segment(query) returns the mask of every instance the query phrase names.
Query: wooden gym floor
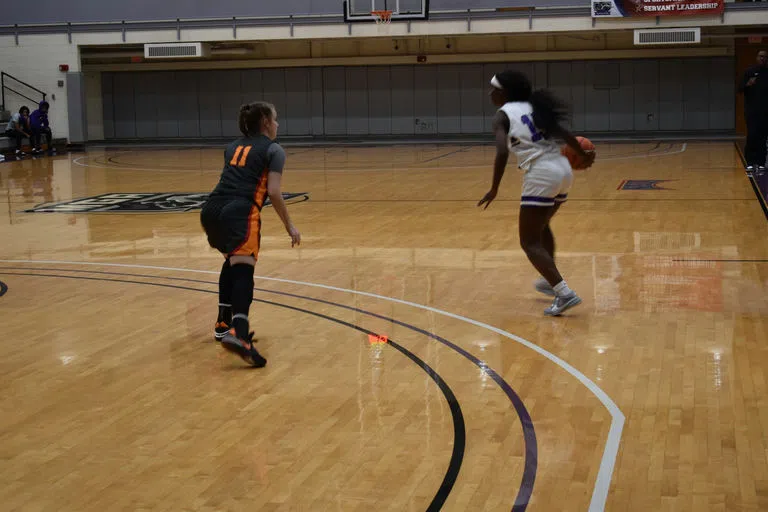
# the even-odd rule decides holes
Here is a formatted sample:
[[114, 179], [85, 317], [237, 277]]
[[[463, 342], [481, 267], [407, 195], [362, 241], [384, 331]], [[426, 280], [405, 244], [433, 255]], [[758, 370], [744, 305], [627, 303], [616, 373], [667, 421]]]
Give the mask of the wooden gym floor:
[[[517, 223], [521, 174], [508, 168], [498, 200], [485, 212], [475, 207], [491, 182], [493, 148], [475, 146], [428, 146], [289, 148], [283, 191], [296, 194], [288, 208], [303, 236], [302, 248], [292, 249], [274, 211], [264, 210], [264, 234], [251, 319], [269, 366], [256, 371], [223, 354], [212, 340], [220, 257], [206, 245], [196, 210], [186, 213], [74, 213], [71, 206], [52, 206], [56, 213], [24, 213], [35, 206], [112, 193], [208, 193], [218, 179], [222, 149], [115, 149], [0, 164], [0, 319], [4, 325], [0, 363], [0, 499], [2, 510], [116, 510], [507, 511], [633, 510], [734, 511], [768, 509], [768, 226], [732, 143], [644, 143], [632, 145], [600, 144], [596, 167], [577, 174], [570, 199], [554, 222], [560, 268], [585, 302], [559, 319], [542, 316], [549, 300], [532, 289], [535, 274], [518, 246]], [[372, 343], [369, 334], [388, 335], [389, 344]], [[195, 195], [163, 203], [189, 206]]]

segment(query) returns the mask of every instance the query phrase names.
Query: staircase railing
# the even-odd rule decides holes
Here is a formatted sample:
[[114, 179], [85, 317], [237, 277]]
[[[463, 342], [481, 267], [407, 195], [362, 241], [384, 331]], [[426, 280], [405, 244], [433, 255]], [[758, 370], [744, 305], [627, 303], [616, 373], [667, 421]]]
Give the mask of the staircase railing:
[[14, 84], [18, 83], [42, 95], [42, 100], [46, 99], [47, 94], [41, 90], [5, 72], [0, 72], [0, 105], [4, 110], [6, 107], [5, 95], [7, 90], [34, 103], [36, 106], [39, 101], [38, 99], [32, 98], [21, 92], [7, 85], [6, 84], [6, 80], [12, 80]]

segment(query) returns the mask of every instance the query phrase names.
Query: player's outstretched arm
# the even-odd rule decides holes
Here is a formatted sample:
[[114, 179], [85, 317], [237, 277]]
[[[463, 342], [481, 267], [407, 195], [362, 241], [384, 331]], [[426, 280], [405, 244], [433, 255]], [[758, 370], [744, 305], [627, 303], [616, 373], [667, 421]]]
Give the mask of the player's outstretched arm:
[[493, 120], [493, 129], [495, 136], [496, 154], [494, 162], [494, 170], [492, 184], [490, 191], [479, 201], [478, 206], [485, 204], [485, 210], [497, 196], [499, 186], [505, 171], [509, 156], [509, 151], [507, 143], [509, 135], [509, 120], [504, 112], [498, 111]]
[[275, 210], [283, 223], [286, 230], [291, 237], [292, 247], [296, 245], [300, 245], [300, 233], [291, 221], [285, 202], [282, 196], [281, 185], [281, 173], [275, 172], [269, 172], [268, 177], [268, 194], [271, 202]]
[[292, 222], [282, 195], [281, 184], [282, 174], [285, 162], [285, 153], [281, 146], [275, 143], [271, 145], [268, 151], [268, 166], [269, 172], [267, 176], [267, 193], [274, 208], [283, 223], [286, 230], [291, 237], [292, 247], [296, 245], [300, 245], [300, 234]]

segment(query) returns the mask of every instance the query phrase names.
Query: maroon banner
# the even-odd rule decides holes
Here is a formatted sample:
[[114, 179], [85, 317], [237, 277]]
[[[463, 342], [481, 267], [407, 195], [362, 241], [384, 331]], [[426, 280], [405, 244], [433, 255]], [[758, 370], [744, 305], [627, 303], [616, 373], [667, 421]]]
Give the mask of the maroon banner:
[[719, 15], [724, 12], [725, 0], [592, 0], [592, 17], [641, 17], [701, 15]]

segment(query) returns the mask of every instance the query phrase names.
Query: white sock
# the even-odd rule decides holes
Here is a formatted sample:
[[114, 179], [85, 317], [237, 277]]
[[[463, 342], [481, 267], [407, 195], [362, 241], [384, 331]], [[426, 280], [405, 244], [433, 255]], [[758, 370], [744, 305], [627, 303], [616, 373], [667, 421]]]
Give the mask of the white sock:
[[562, 297], [568, 297], [574, 294], [574, 293], [567, 285], [565, 280], [563, 280], [552, 288], [554, 289], [557, 296]]

